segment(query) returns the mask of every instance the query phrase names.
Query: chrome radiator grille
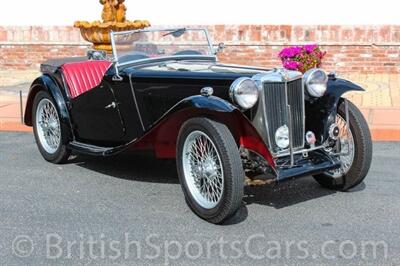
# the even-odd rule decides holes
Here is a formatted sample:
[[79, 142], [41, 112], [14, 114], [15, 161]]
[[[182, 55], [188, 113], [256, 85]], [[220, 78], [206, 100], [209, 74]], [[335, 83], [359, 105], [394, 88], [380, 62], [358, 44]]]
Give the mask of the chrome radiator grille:
[[302, 148], [304, 144], [305, 127], [304, 123], [304, 93], [302, 83], [302, 79], [296, 79], [298, 80], [291, 81], [287, 83], [287, 93], [285, 89], [285, 82], [266, 82], [263, 84], [264, 88], [265, 102], [265, 114], [269, 139], [270, 148], [275, 152], [277, 152], [281, 149], [275, 144], [275, 133], [278, 128], [284, 125], [289, 126], [287, 104], [290, 105], [291, 113], [290, 115], [292, 123], [293, 144], [293, 148]]

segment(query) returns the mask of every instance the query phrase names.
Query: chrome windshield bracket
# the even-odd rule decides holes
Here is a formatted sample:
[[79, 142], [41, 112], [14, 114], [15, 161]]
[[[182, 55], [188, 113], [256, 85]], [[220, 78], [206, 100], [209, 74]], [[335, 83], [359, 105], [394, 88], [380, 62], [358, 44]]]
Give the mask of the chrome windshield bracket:
[[119, 72], [119, 70], [118, 66], [119, 66], [118, 62], [115, 62], [114, 60], [114, 67], [115, 73], [112, 78], [113, 81], [121, 81], [124, 79], [120, 76]]
[[117, 69], [116, 73], [112, 78], [113, 81], [123, 81], [123, 77], [120, 76], [118, 72], [118, 71]]

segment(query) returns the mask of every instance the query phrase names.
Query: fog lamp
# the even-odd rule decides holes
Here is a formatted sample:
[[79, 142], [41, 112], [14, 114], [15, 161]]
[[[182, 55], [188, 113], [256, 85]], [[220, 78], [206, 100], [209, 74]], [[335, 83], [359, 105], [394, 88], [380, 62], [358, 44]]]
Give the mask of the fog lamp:
[[308, 131], [305, 136], [307, 142], [310, 146], [314, 146], [316, 142], [316, 138], [314, 133], [312, 131]]
[[287, 125], [282, 125], [284, 126], [279, 127], [276, 132], [275, 135], [275, 141], [277, 146], [282, 149], [287, 148], [289, 145], [289, 129]]

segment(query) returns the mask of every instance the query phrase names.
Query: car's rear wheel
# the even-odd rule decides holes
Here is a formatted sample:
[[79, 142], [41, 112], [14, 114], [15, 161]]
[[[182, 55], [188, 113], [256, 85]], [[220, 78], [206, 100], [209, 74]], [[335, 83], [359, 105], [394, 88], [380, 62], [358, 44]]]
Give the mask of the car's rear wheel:
[[65, 136], [66, 132], [63, 132], [58, 112], [53, 99], [46, 91], [39, 91], [35, 98], [33, 105], [33, 115], [32, 119], [33, 123], [34, 134], [38, 148], [45, 160], [55, 163], [61, 163], [66, 161], [69, 157], [70, 153], [65, 144]]
[[372, 144], [370, 132], [367, 123], [362, 114], [355, 105], [348, 101], [348, 110], [349, 126], [345, 119], [346, 115], [345, 104], [343, 100], [339, 106], [336, 119], [336, 122], [339, 128], [339, 137], [337, 141], [339, 141], [340, 153], [339, 159], [342, 163], [342, 166], [338, 169], [333, 170], [314, 176], [317, 182], [326, 188], [345, 191], [354, 187], [361, 183], [365, 178], [371, 165], [372, 155]]
[[237, 145], [229, 129], [224, 125], [215, 121], [205, 118], [194, 118], [187, 121], [182, 127], [179, 133], [177, 147], [177, 166], [180, 182], [187, 202], [190, 208], [200, 217], [212, 223], [221, 223], [230, 217], [240, 208], [243, 196], [244, 174], [242, 164]]

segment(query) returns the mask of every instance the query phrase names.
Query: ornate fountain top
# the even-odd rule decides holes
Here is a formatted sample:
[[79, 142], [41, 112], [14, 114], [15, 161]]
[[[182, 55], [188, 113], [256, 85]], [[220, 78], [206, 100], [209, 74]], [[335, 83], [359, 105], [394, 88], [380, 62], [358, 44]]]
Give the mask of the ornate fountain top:
[[126, 12], [127, 8], [124, 4], [125, 0], [100, 0], [100, 2], [104, 7], [103, 6], [102, 16], [103, 22], [125, 22], [126, 20]]
[[103, 7], [102, 15], [101, 16], [103, 21], [96, 21], [92, 22], [82, 21], [76, 21], [74, 25], [75, 27], [80, 28], [82, 37], [86, 40], [94, 44], [94, 48], [100, 50], [105, 50], [111, 52], [110, 39], [109, 35], [110, 31], [122, 31], [140, 29], [151, 26], [147, 20], [140, 20], [130, 21], [126, 19], [126, 12], [127, 8], [124, 4], [125, 0], [99, 0]]

